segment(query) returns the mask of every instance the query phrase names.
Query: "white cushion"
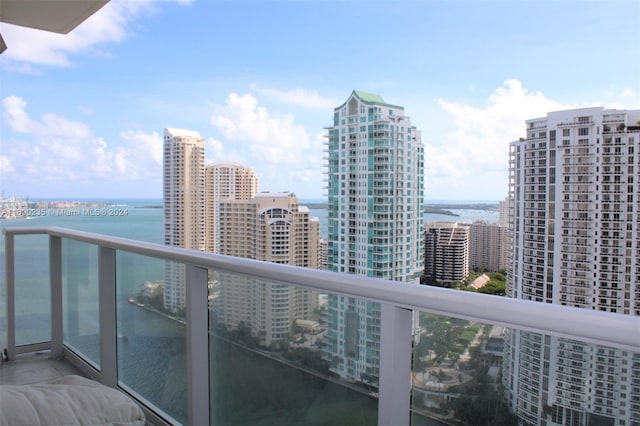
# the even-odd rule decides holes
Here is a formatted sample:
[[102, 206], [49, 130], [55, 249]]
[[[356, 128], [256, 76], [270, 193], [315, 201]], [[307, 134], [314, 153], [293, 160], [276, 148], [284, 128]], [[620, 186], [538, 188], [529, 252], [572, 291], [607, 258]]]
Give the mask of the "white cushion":
[[19, 425], [63, 425], [67, 426], [78, 425], [121, 425], [144, 426], [145, 422], [144, 414], [140, 407], [124, 394], [117, 390], [80, 376], [66, 376], [47, 383], [26, 385], [6, 385], [0, 386], [0, 425], [6, 426]]

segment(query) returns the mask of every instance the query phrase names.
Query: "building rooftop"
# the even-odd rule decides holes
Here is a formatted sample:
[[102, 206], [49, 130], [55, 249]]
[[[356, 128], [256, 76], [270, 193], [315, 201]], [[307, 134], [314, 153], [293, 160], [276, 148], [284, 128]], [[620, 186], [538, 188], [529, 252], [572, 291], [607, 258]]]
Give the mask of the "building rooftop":
[[268, 198], [277, 197], [281, 198], [290, 197], [295, 197], [297, 196], [293, 193], [284, 191], [286, 192], [261, 192], [255, 195], [255, 198]]
[[184, 136], [201, 138], [201, 135], [196, 131], [184, 129], [172, 128], [165, 128], [165, 132], [170, 135], [173, 136]]
[[354, 90], [354, 93], [362, 100], [366, 102], [379, 103], [386, 103], [383, 98], [379, 95], [369, 93], [362, 91]]

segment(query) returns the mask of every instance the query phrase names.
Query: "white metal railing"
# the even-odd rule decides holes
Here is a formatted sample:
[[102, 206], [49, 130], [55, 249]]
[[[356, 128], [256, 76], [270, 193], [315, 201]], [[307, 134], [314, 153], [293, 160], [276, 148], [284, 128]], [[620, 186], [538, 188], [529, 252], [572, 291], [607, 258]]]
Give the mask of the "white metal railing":
[[[473, 293], [330, 272], [232, 257], [55, 227], [29, 228], [5, 228], [7, 355], [11, 361], [17, 354], [45, 348], [51, 349], [52, 356], [68, 355], [71, 359], [77, 356], [65, 349], [63, 342], [62, 282], [62, 238], [98, 245], [100, 360], [100, 369], [97, 378], [109, 386], [117, 387], [117, 376], [115, 304], [115, 254], [117, 250], [186, 264], [187, 415], [189, 424], [209, 424], [209, 374], [208, 350], [204, 346], [208, 339], [207, 269], [250, 275], [262, 279], [273, 280], [317, 291], [367, 299], [381, 303], [381, 326], [378, 425], [409, 424], [412, 326], [413, 311], [420, 311], [574, 339], [640, 353], [640, 318], [636, 317]], [[40, 234], [49, 236], [51, 303], [51, 343], [16, 347], [15, 332], [15, 298], [14, 235]]]

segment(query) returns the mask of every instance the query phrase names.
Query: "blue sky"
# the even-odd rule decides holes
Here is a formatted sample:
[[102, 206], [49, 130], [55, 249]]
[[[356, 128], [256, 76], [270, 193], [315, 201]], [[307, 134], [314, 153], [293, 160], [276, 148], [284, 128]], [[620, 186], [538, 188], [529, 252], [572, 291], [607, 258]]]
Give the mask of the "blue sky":
[[0, 58], [2, 117], [0, 157], [0, 185], [5, 194], [41, 198], [162, 198], [162, 133], [165, 126], [197, 130], [206, 140], [206, 162], [229, 160], [255, 168], [263, 191], [293, 191], [301, 198], [323, 198], [323, 127], [331, 124], [333, 108], [345, 101], [353, 89], [380, 94], [387, 102], [402, 106], [422, 133], [425, 150], [426, 200], [498, 200], [506, 196], [508, 143], [524, 135], [524, 120], [545, 115], [548, 111], [587, 106], [628, 109], [640, 109], [640, 1], [541, 2], [330, 1], [112, 1], [69, 35], [63, 36], [1, 24], [0, 30], [9, 48]]

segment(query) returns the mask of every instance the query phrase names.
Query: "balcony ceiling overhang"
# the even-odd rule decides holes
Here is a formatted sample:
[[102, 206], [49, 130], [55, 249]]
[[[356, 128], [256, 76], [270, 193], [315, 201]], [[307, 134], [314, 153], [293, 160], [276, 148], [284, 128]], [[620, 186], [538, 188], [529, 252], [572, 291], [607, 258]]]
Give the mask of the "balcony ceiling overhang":
[[[105, 5], [110, 0], [0, 0], [0, 22], [62, 34], [67, 34]], [[0, 35], [0, 53], [7, 48]]]

